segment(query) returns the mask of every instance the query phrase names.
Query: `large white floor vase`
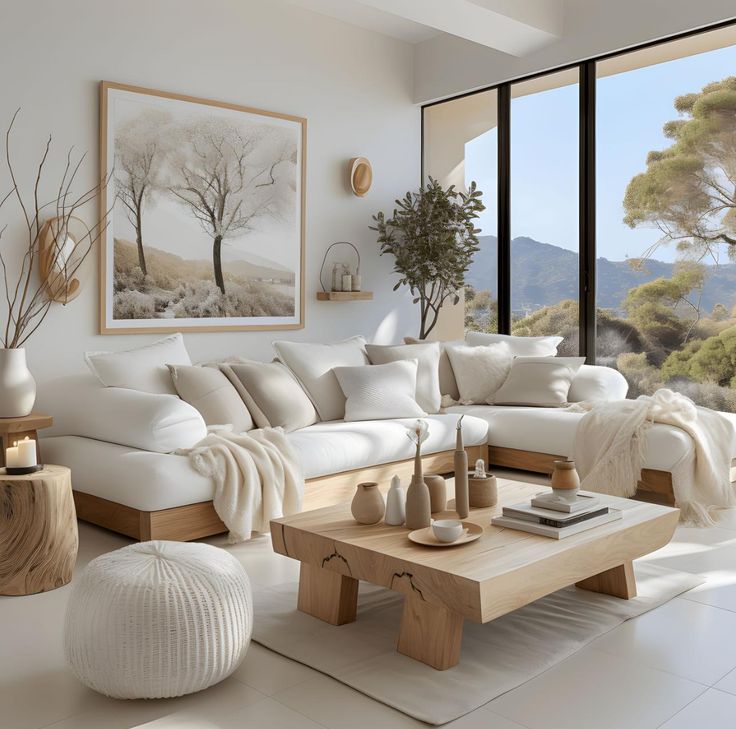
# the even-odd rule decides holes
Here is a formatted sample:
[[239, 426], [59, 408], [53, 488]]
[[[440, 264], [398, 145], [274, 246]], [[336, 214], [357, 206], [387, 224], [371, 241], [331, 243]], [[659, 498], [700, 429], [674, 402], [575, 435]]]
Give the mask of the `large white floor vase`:
[[249, 646], [253, 620], [253, 606], [249, 579], [242, 565], [227, 551], [205, 544], [164, 541], [150, 541], [125, 547], [94, 559], [73, 585], [66, 616], [65, 633], [65, 656], [73, 671], [82, 683], [107, 696], [126, 699], [174, 697], [200, 691], [228, 677], [243, 660]]

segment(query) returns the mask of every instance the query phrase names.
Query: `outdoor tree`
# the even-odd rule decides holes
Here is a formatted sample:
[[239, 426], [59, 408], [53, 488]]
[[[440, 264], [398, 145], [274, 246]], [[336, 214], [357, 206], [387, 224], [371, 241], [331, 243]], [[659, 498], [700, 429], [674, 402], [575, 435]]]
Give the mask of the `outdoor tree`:
[[476, 187], [475, 182], [471, 182], [467, 194], [456, 190], [453, 185], [445, 190], [437, 181], [430, 177], [428, 183], [416, 192], [407, 192], [403, 199], [396, 200], [397, 207], [389, 219], [381, 211], [372, 217], [376, 224], [370, 228], [377, 231], [381, 255], [389, 253], [395, 257], [394, 271], [401, 275], [393, 290], [407, 284], [414, 297], [414, 303], [420, 303], [420, 339], [425, 339], [436, 324], [442, 304], [450, 297], [455, 304], [459, 302], [458, 292], [464, 286], [465, 276], [474, 255], [479, 249], [478, 234], [482, 231], [475, 227], [475, 221], [485, 208], [481, 200], [482, 194]]
[[674, 242], [680, 250], [699, 257], [710, 255], [716, 260], [719, 244], [726, 244], [729, 256], [736, 261], [736, 76], [706, 85], [700, 92], [675, 97], [674, 106], [681, 118], [666, 123], [663, 128], [664, 135], [673, 142], [667, 149], [649, 152], [646, 171], [634, 177], [629, 184], [624, 199], [625, 221], [630, 227], [653, 226], [661, 231], [661, 238], [649, 252], [660, 243]]
[[182, 144], [172, 164], [174, 179], [169, 189], [177, 199], [187, 207], [212, 239], [212, 254], [215, 283], [224, 296], [225, 288], [222, 266], [222, 244], [228, 239], [243, 235], [252, 230], [257, 219], [269, 216], [278, 217], [284, 197], [283, 192], [290, 182], [290, 176], [286, 174], [287, 162], [295, 162], [296, 154], [295, 146], [274, 130], [254, 125], [246, 128], [220, 117], [210, 117], [190, 123], [182, 132], [187, 137], [187, 144]]
[[165, 163], [171, 151], [170, 137], [167, 133], [168, 114], [160, 110], [151, 110], [121, 125], [115, 137], [115, 180], [117, 195], [125, 207], [127, 216], [135, 231], [139, 265], [144, 277], [148, 273], [145, 256], [143, 233], [143, 209], [155, 192], [163, 188], [163, 171]]

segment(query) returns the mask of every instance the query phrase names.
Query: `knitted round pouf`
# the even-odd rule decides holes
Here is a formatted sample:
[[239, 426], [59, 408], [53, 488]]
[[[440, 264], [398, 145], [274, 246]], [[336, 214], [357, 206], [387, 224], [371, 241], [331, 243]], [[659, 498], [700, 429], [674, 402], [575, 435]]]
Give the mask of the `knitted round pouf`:
[[67, 610], [65, 630], [65, 653], [67, 661], [81, 682], [99, 692], [114, 698], [157, 698], [174, 697], [202, 690], [224, 679], [236, 669], [246, 654], [252, 630], [253, 610], [249, 579], [242, 565], [229, 552], [206, 544], [153, 541], [132, 545], [98, 557], [89, 564], [81, 577], [74, 582]]

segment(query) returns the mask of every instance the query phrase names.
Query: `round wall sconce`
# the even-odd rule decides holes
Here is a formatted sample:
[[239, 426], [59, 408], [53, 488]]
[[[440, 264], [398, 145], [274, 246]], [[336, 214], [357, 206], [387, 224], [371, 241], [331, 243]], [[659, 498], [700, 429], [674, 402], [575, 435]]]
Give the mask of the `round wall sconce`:
[[372, 168], [368, 159], [364, 157], [357, 157], [350, 160], [349, 165], [349, 170], [350, 184], [353, 194], [359, 197], [364, 197], [371, 188], [373, 177]]

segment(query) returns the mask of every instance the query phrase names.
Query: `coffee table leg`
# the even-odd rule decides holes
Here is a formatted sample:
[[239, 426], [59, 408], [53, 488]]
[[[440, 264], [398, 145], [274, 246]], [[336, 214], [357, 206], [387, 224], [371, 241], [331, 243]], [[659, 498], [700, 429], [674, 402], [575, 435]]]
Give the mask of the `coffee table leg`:
[[630, 599], [636, 597], [636, 585], [632, 562], [628, 561], [623, 564], [576, 583], [576, 587], [592, 591], [611, 595], [624, 599]]
[[359, 580], [323, 568], [316, 565], [301, 562], [297, 608], [301, 611], [334, 625], [340, 625], [352, 622], [356, 620], [358, 588]]
[[434, 605], [415, 597], [407, 596], [405, 598], [397, 647], [398, 652], [408, 656], [439, 670], [444, 670], [456, 665], [459, 661], [462, 641], [463, 620], [462, 616], [438, 605]]

